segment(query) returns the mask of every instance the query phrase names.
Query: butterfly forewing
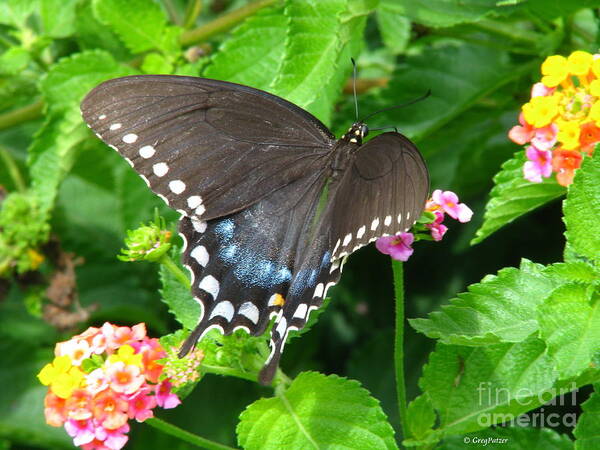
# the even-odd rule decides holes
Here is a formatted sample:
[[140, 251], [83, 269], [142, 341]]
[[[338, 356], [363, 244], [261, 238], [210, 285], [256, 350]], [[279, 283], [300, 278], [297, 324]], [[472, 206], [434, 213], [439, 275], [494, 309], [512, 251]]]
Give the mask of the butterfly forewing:
[[171, 76], [131, 76], [107, 81], [91, 91], [82, 103], [83, 117], [97, 135], [126, 158], [154, 192], [161, 196], [170, 206], [185, 215], [207, 220], [237, 212], [255, 203], [268, 194], [302, 177], [315, 160], [328, 153], [335, 142], [333, 137], [321, 122], [295, 105], [265, 92], [231, 83], [200, 78]]

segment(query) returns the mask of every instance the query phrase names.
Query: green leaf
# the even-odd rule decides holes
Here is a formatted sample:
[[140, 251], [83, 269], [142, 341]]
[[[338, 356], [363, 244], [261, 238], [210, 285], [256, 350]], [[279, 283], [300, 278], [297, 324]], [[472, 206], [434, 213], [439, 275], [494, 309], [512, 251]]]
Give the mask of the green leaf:
[[575, 445], [575, 450], [594, 450], [600, 447], [600, 435], [597, 430], [600, 430], [600, 393], [596, 390], [582, 405], [583, 414], [579, 418], [577, 425], [573, 432], [576, 438]]
[[477, 447], [483, 447], [490, 450], [573, 450], [573, 444], [568, 435], [562, 435], [550, 428], [518, 426], [506, 427], [502, 426], [491, 429], [487, 429], [463, 436], [454, 436], [447, 438], [437, 450], [464, 450], [466, 446]]
[[92, 2], [87, 1], [80, 4], [77, 9], [76, 31], [78, 44], [82, 50], [95, 49], [102, 49], [108, 51], [116, 60], [123, 61], [128, 61], [132, 59], [132, 55], [109, 26], [107, 26], [98, 21], [94, 14]]
[[7, 75], [14, 75], [24, 70], [29, 63], [31, 59], [29, 52], [24, 47], [12, 47], [0, 55], [0, 74]]
[[550, 266], [544, 271], [546, 275], [555, 278], [561, 278], [566, 281], [588, 283], [592, 283], [598, 281], [599, 275], [593, 266], [581, 261], [574, 261], [576, 262], [557, 263]]
[[475, 22], [493, 13], [499, 13], [512, 10], [512, 6], [498, 6], [498, 0], [399, 0], [397, 7], [399, 10], [401, 7], [405, 15], [415, 22], [428, 26], [435, 27], [449, 27], [460, 23]]
[[502, 227], [513, 221], [517, 218], [563, 195], [567, 191], [564, 187], [558, 184], [554, 176], [545, 179], [540, 183], [534, 183], [527, 180], [523, 177], [523, 165], [527, 161], [524, 150], [516, 153], [514, 157], [503, 164], [502, 169], [494, 178], [495, 185], [490, 194], [490, 199], [486, 206], [484, 222], [471, 243], [475, 244], [480, 242]]
[[374, 9], [376, 5], [372, 0], [361, 2], [350, 3], [347, 11], [341, 15], [341, 25], [339, 37], [340, 47], [337, 58], [333, 64], [339, 68], [321, 89], [318, 96], [311, 102], [303, 107], [329, 126], [331, 122], [333, 110], [336, 102], [341, 95], [343, 87], [352, 69], [351, 58], [360, 54], [364, 45], [363, 35], [366, 24], [367, 17]]
[[570, 15], [578, 10], [585, 8], [595, 8], [600, 7], [600, 0], [582, 0], [563, 2], [549, 2], [546, 0], [529, 0], [525, 5], [531, 14], [544, 20], [549, 21], [558, 17], [564, 17]]
[[438, 344], [425, 367], [419, 385], [427, 393], [440, 418], [440, 429], [445, 435], [466, 433], [486, 428], [496, 423], [500, 423], [515, 419], [524, 412], [534, 409], [559, 394], [553, 386], [557, 376], [553, 369], [553, 360], [546, 352], [546, 348], [542, 340], [532, 337], [520, 343], [491, 345], [483, 347], [463, 347]]
[[249, 85], [259, 89], [267, 89], [278, 72], [285, 50], [285, 42], [288, 18], [282, 14], [283, 8], [265, 8], [249, 18], [233, 31], [230, 36], [221, 46], [219, 50], [211, 59], [211, 63], [204, 71], [203, 76]]
[[41, 0], [40, 11], [44, 32], [45, 35], [55, 38], [64, 38], [73, 34], [75, 30], [75, 24], [76, 18], [75, 9], [80, 0]]
[[593, 286], [578, 284], [567, 284], [555, 290], [539, 307], [538, 320], [540, 324], [540, 336], [548, 345], [548, 354], [554, 358], [561, 380], [577, 376], [590, 366], [593, 356], [600, 351], [600, 302], [597, 295], [592, 299]]
[[239, 445], [246, 449], [314, 448], [397, 448], [394, 439], [394, 433], [378, 403], [358, 382], [338, 377], [334, 375], [327, 376], [314, 372], [302, 372], [286, 391], [280, 393], [277, 397], [260, 399], [249, 406], [241, 415], [237, 431]]
[[73, 165], [76, 148], [88, 137], [88, 131], [81, 121], [81, 117], [78, 110], [71, 109], [64, 112], [60, 112], [49, 115], [43, 126], [36, 135], [28, 151], [29, 155], [28, 163], [31, 179], [31, 189], [38, 198], [40, 210], [48, 217], [53, 206], [60, 183]]
[[597, 151], [594, 157], [585, 158], [581, 167], [577, 171], [573, 181], [568, 190], [567, 198], [564, 204], [564, 220], [567, 228], [566, 235], [569, 244], [576, 253], [592, 261], [600, 262], [600, 158]]
[[[188, 287], [184, 286], [168, 269], [165, 265], [161, 264], [159, 273], [162, 286], [161, 291], [161, 298], [167, 305], [169, 310], [182, 325], [188, 330], [192, 330], [197, 326], [201, 311], [201, 306], [194, 300]], [[183, 272], [187, 274], [187, 270], [180, 264], [180, 252], [176, 248], [171, 252], [172, 259]]]
[[0, 23], [17, 27], [18, 28], [25, 28], [25, 23], [28, 18], [39, 6], [39, 0], [4, 0], [0, 2]]
[[415, 439], [422, 440], [433, 427], [435, 425], [436, 415], [430, 400], [426, 394], [422, 394], [409, 403], [408, 408], [407, 422], [408, 430], [408, 436]]
[[383, 112], [371, 120], [371, 127], [395, 124], [405, 134], [413, 139], [418, 140], [432, 133], [473, 105], [479, 99], [485, 96], [490, 92], [518, 77], [530, 67], [526, 64], [516, 67], [511, 63], [507, 53], [484, 47], [451, 40], [439, 40], [419, 48], [406, 57], [404, 63], [398, 64], [387, 88], [375, 92], [369, 96], [364, 96], [366, 100], [374, 103], [368, 107], [372, 111], [410, 101], [431, 90], [431, 95], [426, 99], [414, 105]]
[[469, 286], [468, 292], [459, 294], [449, 305], [442, 307], [441, 311], [430, 313], [428, 319], [413, 319], [409, 321], [413, 328], [431, 338], [439, 338], [442, 343], [475, 346], [506, 342], [520, 342], [539, 329], [536, 314], [537, 308], [561, 282], [545, 274], [542, 265], [523, 260], [519, 269], [513, 268], [505, 268], [500, 270], [497, 275], [488, 275], [479, 283]]
[[395, 0], [381, 0], [376, 12], [376, 18], [380, 34], [384, 44], [393, 54], [398, 54], [403, 53], [406, 49], [410, 40], [411, 34], [411, 21], [406, 17], [404, 7]]
[[51, 68], [47, 75], [41, 82], [41, 89], [47, 103], [53, 109], [58, 109], [69, 107], [79, 110], [79, 104], [83, 98], [90, 90], [101, 82], [108, 79], [137, 73], [131, 68], [117, 63], [110, 54], [104, 51], [86, 51], [61, 60]]
[[291, 330], [288, 335], [286, 343], [291, 341], [294, 338], [299, 337], [311, 330], [311, 329], [319, 320], [321, 316], [327, 309], [331, 300], [331, 297], [325, 297], [323, 301], [322, 305], [317, 309], [311, 312], [307, 321], [304, 327], [299, 330]]
[[148, 53], [145, 57], [141, 67], [142, 72], [149, 74], [168, 74], [172, 73], [173, 69], [173, 65], [169, 61], [169, 60], [162, 55], [158, 53]]
[[153, 49], [161, 49], [163, 44], [162, 38], [166, 27], [166, 18], [158, 3], [151, 0], [94, 0], [94, 7], [97, 17], [104, 23], [112, 28], [119, 36], [125, 45], [134, 53], [140, 53]]
[[337, 69], [336, 61], [341, 49], [340, 33], [342, 26], [341, 19], [342, 15], [348, 8], [348, 0], [329, 0], [325, 1], [311, 0], [302, 1], [298, 0], [293, 0], [286, 3], [285, 14], [289, 18], [289, 23], [285, 45], [285, 54], [279, 74], [270, 87], [272, 92], [302, 107], [312, 103], [320, 93], [322, 87], [328, 83]]

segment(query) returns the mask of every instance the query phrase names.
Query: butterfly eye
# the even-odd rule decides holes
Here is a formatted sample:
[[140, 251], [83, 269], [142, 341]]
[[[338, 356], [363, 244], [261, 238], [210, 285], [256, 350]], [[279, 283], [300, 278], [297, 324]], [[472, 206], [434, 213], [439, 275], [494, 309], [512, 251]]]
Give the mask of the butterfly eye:
[[362, 124], [360, 128], [361, 139], [367, 136], [369, 132], [368, 126], [366, 124]]

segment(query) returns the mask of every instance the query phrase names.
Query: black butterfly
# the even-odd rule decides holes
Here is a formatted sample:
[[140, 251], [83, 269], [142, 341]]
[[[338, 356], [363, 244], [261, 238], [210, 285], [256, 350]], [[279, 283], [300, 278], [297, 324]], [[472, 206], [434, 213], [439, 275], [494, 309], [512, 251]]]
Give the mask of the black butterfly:
[[216, 328], [228, 335], [240, 327], [253, 335], [263, 334], [272, 316], [276, 317], [271, 334], [271, 353], [259, 377], [263, 385], [272, 381], [289, 331], [303, 328], [311, 311], [320, 307], [330, 287], [338, 281], [345, 256], [381, 236], [409, 229], [421, 215], [428, 194], [429, 178], [425, 162], [416, 147], [398, 132], [385, 132], [362, 145], [369, 128], [359, 120], [338, 141], [318, 119], [290, 102], [260, 90], [227, 82], [193, 77], [148, 75], [119, 78], [104, 82], [90, 92], [81, 104], [82, 116], [99, 138], [120, 153], [158, 196], [182, 215], [179, 230], [185, 244], [182, 260], [191, 273], [193, 295], [203, 308], [197, 327], [183, 345], [180, 354], [184, 356], [209, 329]]

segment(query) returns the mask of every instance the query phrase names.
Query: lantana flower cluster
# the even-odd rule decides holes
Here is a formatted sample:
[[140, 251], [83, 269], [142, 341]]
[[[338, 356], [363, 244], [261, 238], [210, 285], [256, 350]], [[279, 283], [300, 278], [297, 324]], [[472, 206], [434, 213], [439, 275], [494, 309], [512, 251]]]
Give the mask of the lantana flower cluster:
[[448, 229], [443, 223], [446, 214], [462, 223], [470, 221], [474, 212], [464, 203], [460, 203], [457, 195], [451, 191], [443, 191], [438, 189], [433, 192], [431, 198], [427, 201], [425, 211], [422, 218], [416, 223], [411, 232], [403, 232], [393, 236], [386, 236], [379, 238], [376, 242], [376, 248], [381, 252], [389, 255], [394, 259], [401, 261], [407, 261], [414, 251], [412, 245], [414, 241], [423, 239], [428, 240], [441, 241]]
[[160, 362], [167, 354], [157, 339], [147, 337], [144, 323], [129, 327], [118, 327], [106, 322], [101, 328], [93, 327], [67, 341], [56, 344], [54, 361], [43, 368], [38, 375], [40, 382], [49, 387], [45, 400], [45, 416], [47, 424], [57, 427], [63, 426], [75, 445], [87, 450], [117, 450], [123, 447], [128, 439], [126, 434], [129, 430], [128, 420], [133, 419], [142, 422], [153, 416], [153, 409], [157, 406], [168, 409], [176, 407], [181, 402], [172, 389], [172, 382], [163, 375], [164, 366]]
[[530, 101], [522, 106], [522, 111], [519, 116], [520, 125], [513, 127], [509, 132], [509, 139], [520, 145], [527, 145], [526, 150], [527, 161], [523, 168], [524, 177], [531, 182], [539, 182], [555, 173], [559, 184], [566, 186], [572, 183], [575, 170], [580, 167], [584, 155], [591, 155], [596, 144], [600, 142], [600, 54], [592, 54], [582, 51], [575, 51], [568, 56], [554, 55], [546, 58], [541, 67], [542, 79], [532, 87]]

